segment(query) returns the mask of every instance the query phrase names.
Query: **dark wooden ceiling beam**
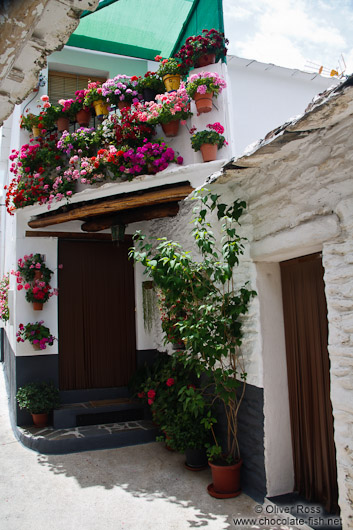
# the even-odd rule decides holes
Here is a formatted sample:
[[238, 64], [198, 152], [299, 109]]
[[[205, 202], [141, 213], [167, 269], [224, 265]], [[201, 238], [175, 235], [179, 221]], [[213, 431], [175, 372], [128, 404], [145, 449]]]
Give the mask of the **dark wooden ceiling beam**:
[[28, 225], [34, 229], [76, 220], [89, 220], [89, 218], [100, 216], [107, 214], [117, 214], [124, 211], [145, 206], [155, 206], [161, 204], [165, 204], [178, 202], [184, 199], [192, 192], [194, 188], [188, 184], [166, 189], [154, 190], [126, 197], [122, 196], [97, 202], [92, 203], [88, 202], [66, 211], [62, 211], [58, 213], [46, 214], [42, 217], [29, 221]]
[[102, 230], [107, 229], [115, 225], [126, 225], [140, 221], [146, 221], [159, 218], [171, 217], [176, 216], [179, 210], [178, 202], [171, 202], [173, 203], [161, 204], [154, 206], [144, 206], [140, 208], [125, 211], [121, 213], [112, 215], [95, 218], [86, 222], [81, 225], [81, 229], [85, 232], [98, 232]]

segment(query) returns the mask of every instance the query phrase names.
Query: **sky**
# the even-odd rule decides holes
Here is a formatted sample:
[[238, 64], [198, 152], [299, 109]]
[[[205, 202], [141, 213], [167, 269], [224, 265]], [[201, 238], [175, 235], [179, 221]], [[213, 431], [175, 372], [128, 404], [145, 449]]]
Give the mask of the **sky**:
[[228, 53], [240, 57], [307, 71], [317, 71], [321, 65], [325, 68], [324, 72], [328, 75], [333, 68], [341, 72], [344, 68], [341, 60], [341, 69], [339, 62], [342, 53], [346, 64], [346, 74], [353, 74], [353, 0], [223, 0], [223, 5], [225, 33], [229, 41]]

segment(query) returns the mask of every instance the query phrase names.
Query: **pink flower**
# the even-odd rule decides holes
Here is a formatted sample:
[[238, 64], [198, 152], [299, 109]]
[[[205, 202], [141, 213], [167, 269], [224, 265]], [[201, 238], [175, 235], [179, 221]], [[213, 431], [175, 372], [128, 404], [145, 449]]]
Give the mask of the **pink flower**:
[[20, 285], [17, 285], [17, 290], [19, 291], [23, 289], [23, 288], [22, 284], [18, 284]]
[[24, 286], [24, 289], [27, 290], [30, 288], [30, 284], [28, 283], [27, 282]]
[[47, 102], [49, 101], [49, 96], [47, 95], [42, 95], [40, 99], [42, 100], [40, 101]]
[[205, 85], [199, 85], [197, 88], [197, 93], [204, 94], [205, 94], [207, 90], [207, 86]]
[[169, 378], [166, 383], [168, 387], [170, 387], [174, 385], [175, 383], [175, 382], [174, 378]]
[[35, 266], [36, 269], [40, 269], [41, 267], [41, 263], [36, 263]]

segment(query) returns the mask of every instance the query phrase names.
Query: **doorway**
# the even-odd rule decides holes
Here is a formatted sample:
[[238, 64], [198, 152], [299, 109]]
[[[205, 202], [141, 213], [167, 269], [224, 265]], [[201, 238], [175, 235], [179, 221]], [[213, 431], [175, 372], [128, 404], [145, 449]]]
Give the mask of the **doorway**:
[[327, 347], [328, 341], [328, 333], [327, 310], [323, 278], [324, 272], [320, 253], [286, 261], [281, 263], [281, 273], [289, 396], [295, 482], [295, 489], [308, 500], [322, 503], [329, 513], [336, 513], [338, 509], [338, 498], [337, 477], [332, 410], [330, 398], [330, 365]]
[[63, 267], [59, 272], [59, 382], [60, 390], [71, 390], [116, 387], [126, 386], [136, 368], [134, 271], [133, 264], [128, 258], [128, 249], [131, 245], [130, 241], [121, 242], [118, 246], [109, 241], [59, 240], [59, 262]]

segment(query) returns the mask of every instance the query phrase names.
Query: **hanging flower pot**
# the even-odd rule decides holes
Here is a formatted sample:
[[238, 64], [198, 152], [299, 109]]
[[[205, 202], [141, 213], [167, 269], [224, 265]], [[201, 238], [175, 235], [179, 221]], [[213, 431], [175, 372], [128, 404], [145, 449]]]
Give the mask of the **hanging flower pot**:
[[127, 102], [123, 100], [118, 102], [118, 106], [119, 110], [121, 110], [125, 108], [130, 109], [131, 107], [131, 103]]
[[181, 76], [179, 75], [170, 75], [172, 74], [163, 76], [163, 81], [167, 92], [175, 91], [179, 89], [181, 81]]
[[223, 464], [225, 465], [219, 465], [209, 462], [211, 469], [213, 482], [207, 488], [210, 495], [217, 498], [225, 498], [238, 496], [241, 492], [241, 470], [242, 462], [241, 459], [238, 463], [231, 465]]
[[34, 275], [34, 279], [36, 280], [40, 280], [42, 277], [42, 271], [38, 269], [36, 271], [35, 269]]
[[203, 162], [207, 162], [211, 161], [216, 160], [217, 156], [218, 146], [215, 144], [202, 144], [200, 148], [201, 153], [203, 158]]
[[76, 113], [76, 120], [80, 126], [81, 127], [88, 127], [90, 120], [91, 116], [89, 110], [82, 109]]
[[198, 114], [207, 113], [211, 111], [212, 109], [212, 104], [213, 92], [207, 92], [203, 94], [196, 92], [193, 99], [194, 99], [196, 106], [196, 107]]
[[36, 126], [32, 126], [32, 133], [34, 138], [39, 138], [41, 135], [41, 130]]
[[174, 120], [167, 123], [162, 123], [162, 128], [165, 135], [165, 136], [169, 137], [173, 137], [177, 136], [178, 133], [180, 120]]
[[108, 105], [102, 100], [96, 100], [93, 102], [93, 106], [95, 110], [95, 112], [97, 117], [102, 117], [109, 114], [108, 107]]
[[32, 417], [33, 423], [36, 427], [45, 427], [47, 426], [49, 421], [49, 417], [48, 413], [46, 413], [36, 414], [32, 413]]
[[144, 88], [143, 91], [143, 99], [145, 102], [154, 101], [158, 93], [158, 91], [150, 88]]
[[215, 53], [209, 53], [201, 56], [198, 60], [196, 64], [196, 67], [204, 67], [208, 65], [213, 64], [215, 63], [216, 55]]
[[56, 123], [57, 128], [59, 132], [68, 131], [70, 123], [68, 118], [66, 117], [59, 117]]
[[31, 304], [33, 304], [33, 310], [42, 310], [43, 308], [43, 303], [41, 302], [35, 301]]

